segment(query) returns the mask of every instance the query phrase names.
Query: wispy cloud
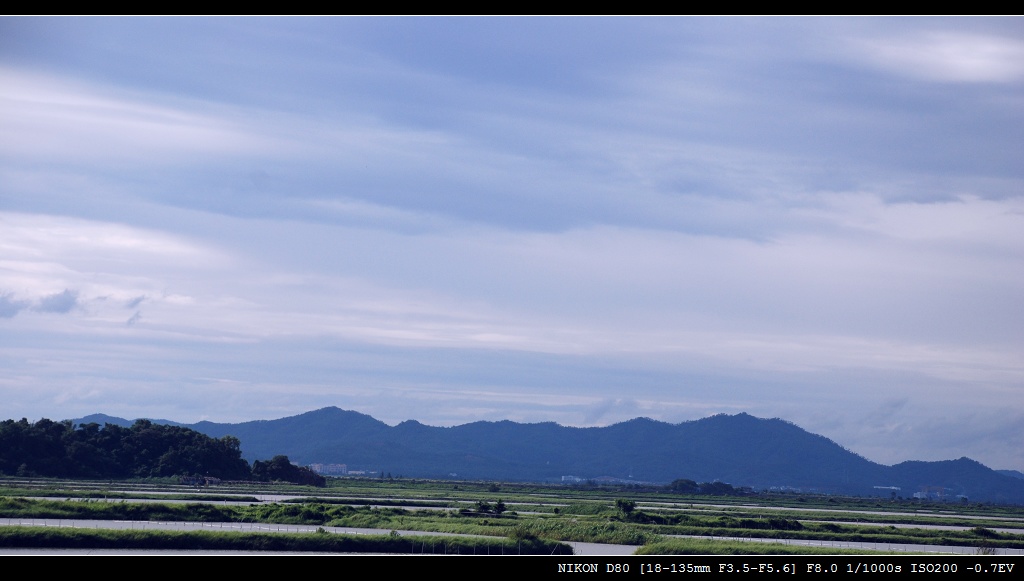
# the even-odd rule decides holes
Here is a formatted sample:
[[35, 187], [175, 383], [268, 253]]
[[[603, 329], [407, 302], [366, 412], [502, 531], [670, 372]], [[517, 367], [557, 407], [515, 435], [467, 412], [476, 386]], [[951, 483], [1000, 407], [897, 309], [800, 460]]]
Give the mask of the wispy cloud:
[[67, 313], [73, 309], [78, 305], [78, 292], [68, 289], [58, 293], [42, 297], [38, 302], [35, 308], [40, 312], [63, 313]]
[[21, 311], [29, 306], [30, 302], [23, 300], [19, 300], [13, 297], [12, 293], [8, 292], [0, 294], [0, 317], [7, 318], [13, 317]]
[[80, 163], [101, 161], [107, 164], [144, 162], [155, 165], [177, 164], [187, 160], [195, 161], [211, 154], [234, 154], [258, 151], [268, 146], [267, 142], [222, 117], [195, 110], [205, 108], [194, 103], [156, 104], [151, 98], [107, 87], [7, 68], [0, 68], [0, 126], [8, 137], [0, 147], [0, 154], [17, 158]]
[[141, 295], [130, 299], [125, 303], [125, 307], [130, 309], [134, 309], [144, 301], [147, 297], [145, 295]]
[[859, 40], [855, 46], [871, 66], [906, 77], [936, 82], [959, 83], [1013, 83], [1024, 80], [1024, 43], [1021, 39], [1001, 34], [967, 33], [950, 30], [924, 30], [916, 32], [871, 37]]

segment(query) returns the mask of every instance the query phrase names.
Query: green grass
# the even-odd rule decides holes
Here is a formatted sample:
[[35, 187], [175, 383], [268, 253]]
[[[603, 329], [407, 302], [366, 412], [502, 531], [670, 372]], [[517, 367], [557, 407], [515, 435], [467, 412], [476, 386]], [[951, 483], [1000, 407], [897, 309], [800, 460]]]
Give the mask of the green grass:
[[146, 549], [153, 550], [219, 550], [288, 552], [292, 551], [345, 553], [460, 554], [515, 554], [572, 555], [572, 549], [568, 545], [537, 539], [487, 539], [431, 536], [369, 535], [346, 535], [325, 533], [283, 534], [194, 531], [189, 532], [87, 529], [62, 529], [27, 527], [0, 527], [0, 546], [24, 548]]
[[769, 543], [733, 541], [717, 541], [701, 539], [668, 539], [655, 542], [639, 548], [634, 554], [639, 555], [780, 555], [881, 554], [906, 554], [904, 553], [892, 553], [855, 549], [839, 549], [827, 547], [818, 547]]
[[[306, 504], [311, 503], [378, 506], [424, 508], [453, 508], [457, 503], [447, 500], [399, 500], [375, 498], [341, 497], [297, 497], [279, 501], [285, 504]], [[254, 497], [253, 502], [257, 502]]]
[[411, 510], [325, 503], [286, 504], [217, 505], [202, 503], [134, 503], [123, 500], [114, 502], [91, 500], [57, 501], [0, 497], [0, 518], [29, 518], [196, 522], [251, 522], [410, 530], [505, 537], [518, 529], [538, 538], [553, 540], [635, 545], [657, 542], [664, 535], [678, 535], [799, 539], [826, 541], [988, 547], [1024, 548], [1024, 536], [1000, 533], [981, 527], [963, 531], [936, 530], [882, 526], [844, 525], [814, 522], [803, 523], [794, 519], [739, 519], [731, 517], [636, 511], [628, 522], [602, 503], [573, 503], [558, 515], [466, 515], [457, 511]]
[[539, 537], [565, 541], [572, 541], [628, 545], [642, 545], [659, 540], [662, 537], [655, 532], [633, 524], [597, 519], [546, 518], [542, 519], [532, 519], [519, 525], [524, 530]]
[[[656, 546], [662, 543], [691, 542], [666, 539], [666, 535], [746, 537], [832, 541], [1024, 548], [1024, 535], [999, 534], [990, 529], [1023, 527], [1024, 508], [1012, 507], [916, 503], [832, 497], [773, 497], [762, 495], [743, 497], [683, 497], [650, 487], [570, 487], [511, 483], [368, 479], [330, 479], [328, 489], [248, 483], [229, 483], [211, 488], [216, 494], [190, 495], [191, 488], [162, 482], [121, 483], [91, 482], [18, 480], [5, 489], [0, 478], [0, 518], [37, 518], [157, 521], [252, 522], [407, 530], [502, 537]], [[191, 500], [237, 499], [250, 498], [250, 504], [222, 505], [194, 502], [188, 504], [131, 502], [139, 498], [187, 498]], [[889, 523], [960, 525], [972, 527], [963, 531], [893, 528]], [[510, 510], [500, 516], [474, 513], [478, 501], [494, 504], [500, 498]], [[85, 496], [82, 500], [48, 501], [12, 497], [15, 492], [34, 495]], [[298, 498], [278, 503], [257, 503], [255, 494], [296, 494]], [[637, 502], [637, 509], [627, 518], [614, 506], [619, 498]], [[744, 550], [776, 550], [783, 544], [740, 543]], [[917, 511], [913, 514], [869, 514], [864, 510]], [[771, 503], [800, 506], [804, 510], [783, 510]], [[821, 506], [828, 511], [806, 510]], [[448, 510], [415, 510], [430, 507]]]
[[7, 518], [89, 519], [100, 520], [142, 520], [165, 521], [223, 522], [231, 522], [236, 520], [240, 514], [239, 507], [199, 503], [179, 504], [151, 503], [134, 503], [123, 500], [114, 502], [95, 500], [54, 501], [17, 498], [0, 498], [0, 517]]
[[259, 499], [252, 495], [234, 494], [188, 493], [150, 493], [140, 492], [136, 493], [120, 491], [102, 490], [79, 490], [24, 488], [8, 488], [0, 487], [0, 497], [25, 497], [48, 498], [53, 497], [74, 499], [131, 500], [179, 500], [199, 502], [259, 502]]

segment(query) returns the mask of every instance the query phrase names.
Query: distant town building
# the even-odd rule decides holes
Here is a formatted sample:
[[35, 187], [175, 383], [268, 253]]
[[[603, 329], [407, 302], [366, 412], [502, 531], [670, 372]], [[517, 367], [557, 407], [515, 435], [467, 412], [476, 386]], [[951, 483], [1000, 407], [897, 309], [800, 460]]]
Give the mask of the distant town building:
[[941, 486], [922, 486], [919, 492], [914, 493], [913, 497], [922, 500], [941, 500], [945, 498], [946, 494], [946, 489]]
[[314, 463], [309, 465], [309, 468], [315, 472], [322, 475], [346, 475], [350, 474], [346, 464], [340, 464], [332, 463], [328, 464], [320, 463]]

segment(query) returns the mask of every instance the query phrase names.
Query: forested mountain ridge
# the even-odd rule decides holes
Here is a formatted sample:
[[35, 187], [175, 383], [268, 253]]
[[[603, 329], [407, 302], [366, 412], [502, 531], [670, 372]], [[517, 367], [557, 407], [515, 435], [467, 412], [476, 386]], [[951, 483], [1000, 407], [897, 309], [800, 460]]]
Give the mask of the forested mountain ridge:
[[959, 494], [977, 500], [1024, 503], [1024, 481], [1004, 475], [966, 458], [940, 462], [905, 462], [891, 467], [871, 462], [832, 441], [781, 419], [761, 419], [746, 414], [720, 415], [674, 425], [641, 417], [606, 427], [583, 428], [567, 427], [552, 423], [478, 422], [452, 427], [432, 427], [410, 420], [392, 427], [364, 414], [330, 407], [286, 418], [230, 424], [203, 422], [188, 426], [216, 438], [231, 434], [241, 440], [243, 456], [253, 458], [284, 454], [300, 463], [344, 463], [351, 469], [364, 469], [407, 476], [547, 481], [560, 481], [564, 475], [588, 479], [607, 477], [624, 481], [666, 483], [682, 478], [705, 482], [719, 481], [758, 489], [785, 488], [834, 493], [909, 497], [925, 489], [955, 500]]

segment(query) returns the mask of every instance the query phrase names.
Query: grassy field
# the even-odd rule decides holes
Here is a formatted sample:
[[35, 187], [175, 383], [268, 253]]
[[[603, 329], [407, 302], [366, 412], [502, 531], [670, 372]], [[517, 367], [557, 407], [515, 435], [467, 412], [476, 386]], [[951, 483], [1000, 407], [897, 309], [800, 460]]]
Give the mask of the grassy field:
[[56, 548], [251, 551], [345, 553], [451, 554], [472, 555], [563, 555], [572, 554], [571, 546], [539, 539], [487, 539], [460, 537], [381, 535], [347, 535], [322, 533], [286, 534], [192, 531], [186, 532], [171, 531], [62, 529], [0, 526], [0, 546], [20, 548]]
[[[709, 554], [820, 553], [818, 547], [681, 538], [672, 536], [753, 538], [974, 547], [981, 553], [997, 548], [1024, 549], [1024, 535], [992, 530], [996, 528], [1024, 528], [1024, 508], [1013, 507], [915, 502], [856, 498], [775, 496], [714, 497], [672, 495], [656, 488], [616, 487], [570, 487], [512, 483], [369, 479], [332, 479], [328, 488], [267, 485], [229, 484], [198, 490], [169, 482], [88, 482], [0, 479], [0, 526], [14, 519], [56, 519], [270, 523], [417, 531], [485, 537], [443, 537], [463, 539], [456, 550], [474, 550], [475, 542], [539, 543], [536, 550], [551, 552], [562, 540], [640, 546], [643, 554]], [[59, 531], [51, 538], [7, 529], [1, 546], [33, 546], [19, 543], [62, 543]], [[154, 531], [148, 543], [181, 543]], [[937, 525], [964, 527], [964, 531], [925, 528]], [[505, 512], [494, 511], [500, 500]], [[70, 532], [67, 543], [78, 542]], [[115, 536], [126, 531], [103, 531]]]
[[852, 555], [875, 554], [894, 554], [884, 552], [826, 548], [736, 541], [719, 541], [700, 539], [669, 539], [651, 543], [640, 547], [635, 553], [639, 555], [796, 555], [832, 555], [839, 554]]

